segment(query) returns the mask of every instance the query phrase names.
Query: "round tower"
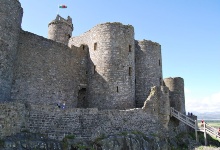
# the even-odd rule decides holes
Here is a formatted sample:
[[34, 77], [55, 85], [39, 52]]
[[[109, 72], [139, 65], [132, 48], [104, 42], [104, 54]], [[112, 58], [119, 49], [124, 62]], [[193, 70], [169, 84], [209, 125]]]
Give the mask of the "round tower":
[[72, 35], [73, 27], [71, 16], [70, 18], [69, 15], [67, 19], [62, 18], [61, 16], [57, 15], [56, 19], [50, 22], [48, 26], [48, 39], [50, 39], [60, 43], [64, 43], [62, 44], [68, 45], [69, 40]]
[[183, 78], [177, 77], [173, 78], [165, 78], [164, 81], [165, 85], [169, 88], [170, 92], [170, 106], [177, 110], [177, 111], [181, 111], [180, 112], [185, 114], [185, 104], [184, 87], [184, 82]]
[[160, 44], [148, 40], [144, 40], [142, 41], [135, 41], [135, 74], [136, 78], [135, 91], [136, 107], [142, 107], [145, 101], [150, 93], [151, 87], [155, 86], [159, 86], [162, 85], [162, 65], [161, 48]]
[[19, 34], [21, 29], [21, 23], [23, 14], [23, 10], [19, 1], [17, 0], [1, 0], [0, 3], [0, 15], [1, 13], [0, 22], [0, 73], [0, 101], [5, 101], [10, 99], [11, 85], [12, 85], [13, 71], [14, 61], [16, 56], [19, 38]]
[[88, 43], [90, 56], [89, 64], [88, 87], [87, 95], [88, 103], [88, 107], [96, 107], [100, 109], [120, 109], [135, 108], [135, 102], [134, 98], [135, 94], [135, 83], [134, 85], [135, 77], [134, 52], [134, 28], [129, 25], [124, 25], [120, 23], [107, 23], [103, 24], [100, 24], [90, 30]]

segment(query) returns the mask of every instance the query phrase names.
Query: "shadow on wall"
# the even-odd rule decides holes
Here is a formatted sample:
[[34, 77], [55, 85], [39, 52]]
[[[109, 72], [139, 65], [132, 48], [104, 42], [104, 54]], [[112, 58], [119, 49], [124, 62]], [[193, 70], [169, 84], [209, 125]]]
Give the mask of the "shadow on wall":
[[77, 95], [77, 108], [97, 108], [102, 109], [103, 105], [107, 105], [105, 103], [107, 97], [104, 91], [108, 91], [108, 84], [104, 78], [97, 72], [96, 67], [90, 58], [89, 49], [88, 45], [81, 45], [80, 48], [81, 50], [85, 50], [86, 54], [84, 58], [81, 58], [80, 65], [79, 76], [80, 84]]
[[[143, 63], [148, 63], [144, 61], [143, 60], [144, 56], [146, 56], [146, 52], [145, 54], [136, 40], [135, 42], [135, 78], [136, 76], [135, 83], [135, 98], [136, 108], [142, 108], [144, 105], [144, 103], [147, 99], [150, 94], [151, 90], [151, 86], [152, 87], [154, 86], [150, 84], [152, 83], [147, 82], [145, 76], [147, 75], [145, 71], [147, 71], [146, 68], [140, 67], [143, 66]], [[145, 67], [148, 64], [144, 64]]]

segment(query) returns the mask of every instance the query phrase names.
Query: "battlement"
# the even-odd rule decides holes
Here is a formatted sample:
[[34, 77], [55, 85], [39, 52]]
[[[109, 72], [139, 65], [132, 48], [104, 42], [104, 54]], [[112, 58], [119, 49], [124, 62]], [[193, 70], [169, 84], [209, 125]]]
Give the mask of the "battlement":
[[72, 28], [73, 31], [73, 28], [72, 19], [69, 15], [67, 18], [68, 19], [65, 19], [59, 15], [57, 15], [56, 19], [50, 22], [48, 25], [49, 26], [52, 24], [62, 24], [63, 23], [68, 25], [68, 26]]
[[159, 43], [151, 41], [152, 40], [148, 40], [142, 39], [144, 40], [136, 40], [135, 42], [139, 44], [140, 45], [152, 45], [161, 46]]
[[66, 45], [68, 45], [68, 42], [72, 35], [72, 32], [74, 28], [73, 27], [71, 16], [70, 18], [68, 15], [67, 19], [62, 18], [61, 16], [57, 15], [56, 19], [49, 23], [48, 26], [48, 39], [54, 40], [54, 41], [65, 44]]
[[130, 28], [134, 29], [135, 28], [131, 25], [125, 25], [119, 22], [105, 22], [107, 23], [102, 23], [97, 25], [94, 27], [92, 28], [95, 28], [101, 26], [109, 26], [122, 27], [126, 29], [130, 29]]

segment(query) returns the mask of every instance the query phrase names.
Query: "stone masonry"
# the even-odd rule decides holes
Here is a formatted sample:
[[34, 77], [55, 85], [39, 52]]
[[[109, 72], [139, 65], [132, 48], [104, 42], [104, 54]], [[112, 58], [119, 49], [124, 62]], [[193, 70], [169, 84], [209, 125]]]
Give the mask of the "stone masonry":
[[87, 93], [86, 98], [88, 103], [87, 104], [89, 108], [97, 107], [100, 109], [118, 109], [135, 108], [135, 81], [134, 46], [134, 30], [132, 26], [127, 26], [120, 23], [104, 23], [96, 26], [89, 31], [78, 37], [74, 37], [70, 39], [69, 44], [70, 48], [73, 45], [79, 46], [83, 44], [89, 46], [89, 51], [90, 59], [88, 65], [88, 71], [84, 71], [88, 73], [88, 83], [86, 89]]
[[48, 39], [54, 40], [54, 41], [62, 43], [67, 45], [69, 39], [72, 35], [73, 28], [72, 19], [68, 16], [67, 20], [66, 20], [60, 16], [58, 14], [56, 18], [56, 19], [49, 23], [48, 28]]
[[18, 0], [1, 0], [0, 3], [0, 138], [27, 130], [31, 132], [48, 134], [49, 138], [62, 140], [67, 134], [73, 134], [80, 138], [93, 139], [103, 134], [109, 135], [126, 131], [139, 131], [149, 135], [154, 133], [166, 137], [165, 133], [169, 130], [170, 112], [170, 106], [185, 114], [184, 82], [182, 78], [168, 78], [163, 81], [162, 66], [161, 45], [157, 43], [147, 40], [138, 41], [134, 39], [134, 27], [130, 25], [124, 25], [118, 22], [98, 24], [90, 30], [79, 36], [72, 37], [73, 26], [71, 16], [65, 19], [58, 15], [48, 26], [48, 39], [22, 30], [21, 25], [23, 10]]
[[[150, 136], [155, 135], [165, 138], [168, 126], [169, 118], [169, 109], [163, 109], [162, 105], [166, 105], [166, 107], [169, 107], [169, 95], [167, 87], [161, 87], [153, 87], [151, 92], [151, 96], [149, 96], [148, 100], [143, 108], [138, 108], [123, 110], [99, 110], [96, 108], [88, 108], [84, 109], [80, 108], [67, 108], [63, 109], [55, 106], [41, 105], [22, 100], [14, 102], [8, 102], [0, 103], [0, 137], [3, 137], [15, 134], [21, 132], [41, 133], [46, 134], [50, 139], [54, 139], [61, 140], [67, 135], [75, 135], [77, 139], [82, 139], [93, 140], [104, 135], [112, 135], [124, 132], [128, 132], [137, 131], [145, 134]], [[165, 98], [161, 102], [160, 98]]]
[[15, 0], [1, 0], [0, 3], [0, 101], [5, 101], [10, 99], [10, 94], [11, 90], [14, 67], [15, 60], [17, 53], [18, 48], [17, 48], [19, 40], [19, 33], [21, 29], [21, 22], [23, 14], [23, 10], [19, 2]]

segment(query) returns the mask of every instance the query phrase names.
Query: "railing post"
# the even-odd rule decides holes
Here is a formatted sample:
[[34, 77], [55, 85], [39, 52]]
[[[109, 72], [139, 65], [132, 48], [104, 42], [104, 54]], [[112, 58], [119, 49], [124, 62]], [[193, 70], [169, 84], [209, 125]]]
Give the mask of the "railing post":
[[171, 118], [172, 117], [172, 113], [173, 109], [171, 106], [170, 113]]
[[178, 110], [178, 118], [180, 118], [180, 114]]
[[198, 123], [196, 119], [195, 121], [195, 130], [196, 142], [198, 143], [199, 142], [198, 137], [197, 129], [198, 127]]
[[206, 123], [204, 121], [203, 125], [204, 123], [204, 136], [205, 146], [207, 146], [207, 141], [206, 128]]

